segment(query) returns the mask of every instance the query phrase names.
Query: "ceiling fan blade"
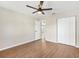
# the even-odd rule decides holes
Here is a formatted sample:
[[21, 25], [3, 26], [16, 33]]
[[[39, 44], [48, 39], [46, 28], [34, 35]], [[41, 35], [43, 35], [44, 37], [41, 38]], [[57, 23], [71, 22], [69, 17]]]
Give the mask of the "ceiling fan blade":
[[42, 9], [43, 11], [52, 10], [52, 8], [45, 8], [47, 9]]
[[44, 1], [40, 1], [40, 5], [42, 6]]
[[25, 6], [29, 7], [33, 9], [36, 9], [37, 11], [37, 8], [27, 5]]
[[37, 12], [39, 11], [34, 11], [33, 14]]
[[46, 14], [42, 11], [40, 12], [44, 15]]

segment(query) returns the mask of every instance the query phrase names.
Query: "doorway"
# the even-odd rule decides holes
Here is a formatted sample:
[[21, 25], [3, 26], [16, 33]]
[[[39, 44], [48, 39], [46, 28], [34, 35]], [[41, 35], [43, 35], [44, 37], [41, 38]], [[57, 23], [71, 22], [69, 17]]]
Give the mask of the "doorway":
[[35, 40], [37, 40], [41, 38], [41, 29], [40, 31], [41, 27], [41, 23], [39, 19], [37, 20], [35, 20]]

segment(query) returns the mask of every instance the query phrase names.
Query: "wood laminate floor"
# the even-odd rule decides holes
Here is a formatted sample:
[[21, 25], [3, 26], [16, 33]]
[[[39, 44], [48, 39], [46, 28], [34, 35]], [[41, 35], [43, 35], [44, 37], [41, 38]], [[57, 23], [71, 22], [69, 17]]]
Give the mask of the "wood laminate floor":
[[37, 40], [39, 41], [36, 41], [26, 44], [12, 48], [2, 51], [0, 51], [0, 58], [54, 58], [52, 57], [57, 58], [78, 58], [79, 56], [79, 49], [74, 47], [62, 44], [57, 43], [45, 42], [42, 43], [41, 40]]

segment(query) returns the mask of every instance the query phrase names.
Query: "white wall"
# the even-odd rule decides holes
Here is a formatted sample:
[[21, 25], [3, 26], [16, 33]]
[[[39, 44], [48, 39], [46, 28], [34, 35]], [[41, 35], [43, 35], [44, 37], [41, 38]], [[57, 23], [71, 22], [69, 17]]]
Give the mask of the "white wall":
[[34, 18], [29, 16], [29, 17], [26, 15], [15, 12], [7, 9], [3, 8], [0, 7], [0, 50], [10, 47], [23, 43], [26, 43], [34, 40]]
[[46, 39], [47, 41], [56, 42], [57, 39], [56, 34], [57, 36], [56, 32], [57, 28], [56, 30], [56, 17], [51, 15], [49, 16], [44, 17], [45, 21], [46, 19]]

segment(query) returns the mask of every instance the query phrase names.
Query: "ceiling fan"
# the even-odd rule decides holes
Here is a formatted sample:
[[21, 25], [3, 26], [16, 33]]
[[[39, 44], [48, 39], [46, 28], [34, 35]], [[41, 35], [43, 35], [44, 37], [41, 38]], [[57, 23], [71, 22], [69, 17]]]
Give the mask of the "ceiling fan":
[[45, 9], [42, 8], [44, 1], [40, 1], [40, 5], [39, 3], [38, 8], [32, 7], [33, 6], [26, 5], [27, 7], [37, 10], [33, 12], [33, 14], [38, 12], [44, 14], [42, 15], [46, 14], [42, 11], [45, 11], [52, 10], [52, 8], [43, 8]]

